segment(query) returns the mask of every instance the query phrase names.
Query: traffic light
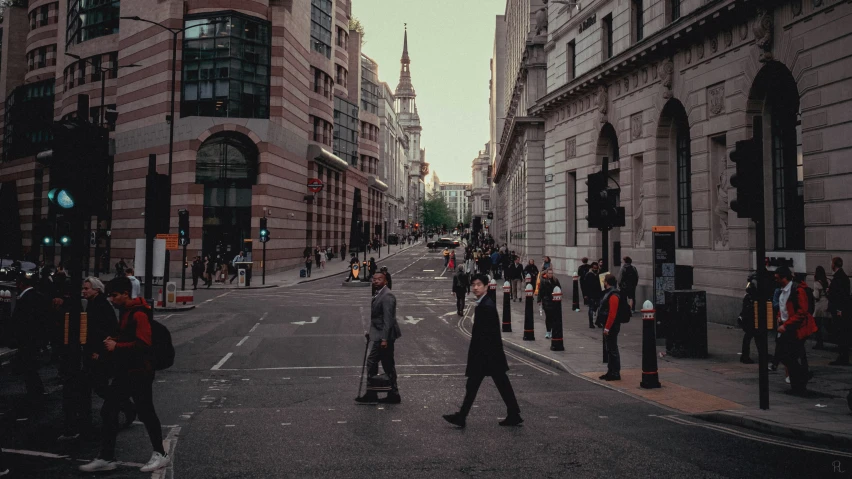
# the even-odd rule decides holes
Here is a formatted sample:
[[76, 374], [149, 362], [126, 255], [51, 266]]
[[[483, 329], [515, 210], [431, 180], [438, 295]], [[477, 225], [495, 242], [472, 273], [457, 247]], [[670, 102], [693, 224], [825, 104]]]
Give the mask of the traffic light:
[[746, 140], [737, 141], [734, 149], [729, 156], [736, 166], [736, 172], [731, 178], [731, 185], [737, 189], [737, 197], [730, 204], [731, 209], [737, 213], [737, 217], [758, 220], [762, 219], [764, 206], [763, 193], [762, 145], [759, 137]]
[[269, 232], [267, 225], [267, 218], [263, 216], [260, 220], [260, 226], [259, 230], [260, 236], [260, 243], [264, 243], [268, 242], [270, 237]]
[[586, 202], [588, 205], [588, 212], [586, 219], [588, 222], [588, 227], [597, 229], [603, 227], [603, 219], [601, 213], [606, 206], [605, 202], [608, 194], [606, 189], [607, 181], [603, 172], [589, 174], [586, 182], [588, 189]]
[[184, 209], [180, 209], [178, 213], [179, 213], [179, 220], [178, 233], [179, 245], [183, 246], [191, 244], [190, 243], [189, 216], [188, 210]]
[[74, 119], [54, 123], [52, 149], [39, 155], [37, 159], [50, 169], [50, 188], [48, 192], [48, 200], [64, 210], [78, 210], [86, 214], [96, 214], [105, 210], [109, 164], [109, 134], [106, 129], [83, 121]]
[[146, 213], [144, 225], [145, 233], [161, 234], [169, 232], [169, 179], [167, 174], [148, 174], [146, 180], [145, 209]]
[[69, 222], [60, 222], [58, 225], [57, 239], [56, 242], [61, 246], [66, 247], [71, 246], [72, 243], [71, 226]]

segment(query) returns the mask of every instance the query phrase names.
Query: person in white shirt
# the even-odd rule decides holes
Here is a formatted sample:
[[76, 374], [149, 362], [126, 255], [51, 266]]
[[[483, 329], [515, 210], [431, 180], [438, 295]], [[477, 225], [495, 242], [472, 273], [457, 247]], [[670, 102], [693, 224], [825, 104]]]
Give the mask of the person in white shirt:
[[125, 275], [130, 279], [132, 287], [131, 296], [131, 300], [139, 297], [141, 293], [141, 284], [139, 280], [134, 276], [134, 268], [127, 268], [125, 271]]

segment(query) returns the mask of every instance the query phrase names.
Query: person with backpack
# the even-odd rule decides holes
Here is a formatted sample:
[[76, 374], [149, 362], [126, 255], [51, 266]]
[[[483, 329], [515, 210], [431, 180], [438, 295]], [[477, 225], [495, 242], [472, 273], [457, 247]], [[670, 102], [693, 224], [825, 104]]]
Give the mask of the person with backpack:
[[151, 320], [151, 308], [143, 298], [131, 298], [132, 287], [129, 278], [115, 278], [108, 284], [107, 292], [113, 305], [121, 312], [117, 337], [108, 337], [103, 341], [106, 360], [113, 363], [114, 377], [107, 388], [101, 414], [103, 422], [101, 451], [93, 461], [79, 467], [82, 472], [110, 471], [117, 468], [115, 451], [118, 428], [118, 418], [123, 398], [131, 397], [136, 405], [138, 417], [145, 425], [153, 450], [150, 460], [140, 468], [140, 472], [151, 472], [167, 467], [171, 460], [164, 450], [161, 424], [153, 405], [153, 386], [156, 363], [162, 360], [158, 354], [164, 344], [157, 342], [155, 347], [155, 339], [167, 341], [171, 345], [170, 336], [155, 338], [155, 327], [160, 325]]
[[621, 323], [629, 322], [631, 313], [625, 296], [616, 289], [617, 280], [612, 274], [606, 274], [605, 279], [606, 289], [597, 313], [598, 321], [603, 322], [602, 318], [606, 318], [603, 328], [603, 333], [608, 355], [607, 373], [603, 375], [598, 379], [609, 381], [620, 380], [620, 358], [617, 341]]
[[787, 368], [792, 389], [796, 394], [805, 392], [809, 374], [804, 360], [804, 340], [817, 331], [816, 323], [812, 314], [814, 303], [813, 292], [804, 281], [793, 281], [793, 274], [787, 266], [780, 266], [775, 271], [775, 280], [781, 290], [779, 297], [779, 321], [776, 356], [776, 360]]

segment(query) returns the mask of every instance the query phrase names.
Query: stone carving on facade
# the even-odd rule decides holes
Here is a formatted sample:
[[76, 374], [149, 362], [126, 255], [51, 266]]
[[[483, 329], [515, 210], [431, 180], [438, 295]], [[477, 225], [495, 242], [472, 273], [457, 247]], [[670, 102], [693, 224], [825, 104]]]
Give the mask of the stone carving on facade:
[[702, 60], [704, 57], [704, 45], [703, 41], [696, 44], [696, 55], [698, 60]]
[[608, 121], [607, 115], [608, 109], [608, 91], [606, 85], [599, 85], [597, 90], [596, 105], [599, 111], [599, 123], [607, 123]]
[[576, 137], [571, 137], [566, 140], [565, 150], [566, 152], [566, 158], [576, 158]]
[[746, 40], [748, 36], [748, 23], [744, 23], [739, 25], [739, 32], [741, 40]]
[[687, 65], [691, 64], [692, 58], [692, 51], [691, 47], [688, 47], [684, 52], [684, 58], [685, 62]]
[[642, 134], [642, 112], [632, 115], [630, 119], [631, 123], [631, 135], [632, 141], [641, 138]]
[[724, 83], [709, 87], [707, 90], [707, 100], [710, 116], [716, 116], [724, 112], [725, 108], [725, 94]]
[[629, 78], [627, 77], [625, 77], [623, 81], [625, 92], [626, 94], [629, 90], [630, 85], [629, 82]]
[[717, 200], [713, 210], [718, 220], [718, 229], [715, 240], [716, 246], [727, 249], [729, 238], [729, 233], [728, 228], [729, 222], [729, 205], [728, 186], [729, 180], [725, 160], [721, 160], [721, 171], [718, 184], [716, 185], [717, 193]]
[[758, 18], [754, 25], [753, 30], [755, 38], [755, 42], [761, 53], [760, 61], [763, 62], [771, 61], [773, 58], [771, 50], [773, 38], [773, 22], [772, 13], [760, 8], [758, 11]]
[[729, 28], [730, 29], [725, 29], [723, 32], [724, 41], [725, 45], [726, 48], [731, 47], [733, 39], [733, 33], [731, 29]]
[[420, 166], [420, 172], [421, 176], [426, 177], [429, 173], [429, 164], [427, 163], [421, 163]]
[[797, 16], [802, 14], [803, 5], [803, 1], [801, 0], [793, 0], [792, 3], [792, 12], [794, 16]]
[[643, 68], [642, 71], [643, 84], [647, 84], [648, 82], [648, 68]]
[[709, 42], [711, 53], [711, 54], [715, 54], [717, 52], [718, 48], [718, 37], [714, 32], [709, 38]]
[[637, 204], [633, 216], [634, 242], [634, 247], [640, 247], [644, 245], [645, 228], [644, 201], [644, 184], [640, 182], [638, 186], [639, 192]]
[[536, 35], [539, 36], [543, 35], [547, 35], [548, 31], [548, 8], [547, 6], [548, 0], [543, 0], [545, 5], [535, 13], [536, 29]]
[[638, 72], [634, 72], [633, 75], [633, 86], [634, 88], [638, 87]]
[[674, 63], [669, 59], [665, 59], [660, 65], [658, 71], [663, 89], [663, 99], [670, 99], [673, 95], [672, 90], [674, 67]]

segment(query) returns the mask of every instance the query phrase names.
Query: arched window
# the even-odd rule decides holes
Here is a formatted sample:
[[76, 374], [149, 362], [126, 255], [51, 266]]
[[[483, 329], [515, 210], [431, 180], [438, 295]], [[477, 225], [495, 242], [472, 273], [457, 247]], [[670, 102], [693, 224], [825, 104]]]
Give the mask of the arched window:
[[196, 183], [206, 184], [213, 183], [224, 183], [233, 186], [248, 186], [256, 184], [258, 156], [257, 148], [246, 140], [237, 136], [223, 135], [209, 138], [198, 151], [196, 159]]
[[690, 136], [688, 127], [685, 121], [677, 121], [676, 126], [675, 144], [676, 152], [677, 192], [677, 217], [678, 247], [683, 248], [692, 248], [693, 244], [692, 231], [692, 205]]
[[775, 250], [804, 250], [804, 215], [803, 176], [801, 142], [801, 126], [800, 115], [776, 104], [776, 108], [771, 113], [771, 148], [774, 228]]

